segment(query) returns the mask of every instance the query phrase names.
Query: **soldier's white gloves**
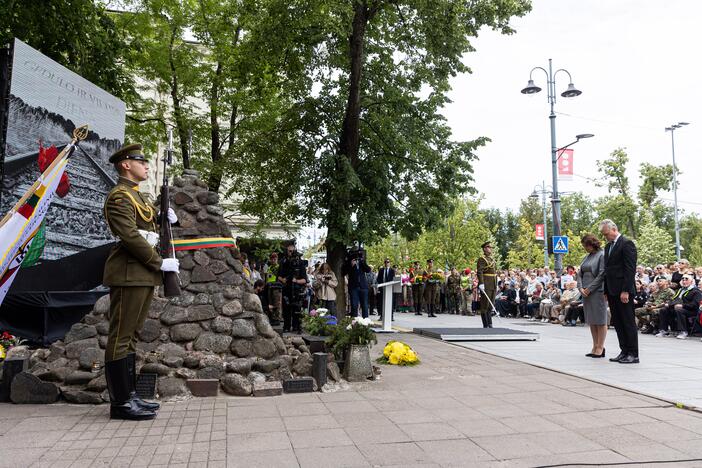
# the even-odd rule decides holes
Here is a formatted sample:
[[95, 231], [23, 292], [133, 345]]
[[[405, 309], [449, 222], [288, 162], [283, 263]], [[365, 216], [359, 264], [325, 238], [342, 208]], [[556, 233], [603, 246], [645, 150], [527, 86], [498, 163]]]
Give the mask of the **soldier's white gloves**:
[[178, 272], [179, 270], [179, 260], [174, 258], [166, 258], [162, 260], [161, 269], [161, 271], [168, 272]]
[[178, 221], [177, 215], [173, 209], [169, 207], [168, 210], [167, 216], [170, 224], [176, 224]]
[[478, 288], [479, 288], [480, 291], [484, 292], [485, 290], [484, 284], [479, 284]]

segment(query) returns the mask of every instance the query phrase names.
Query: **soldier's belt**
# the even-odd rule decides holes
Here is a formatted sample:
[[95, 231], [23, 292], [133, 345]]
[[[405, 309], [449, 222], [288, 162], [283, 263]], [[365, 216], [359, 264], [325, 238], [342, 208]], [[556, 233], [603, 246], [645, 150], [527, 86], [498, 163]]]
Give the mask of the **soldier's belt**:
[[138, 232], [147, 242], [151, 247], [156, 247], [159, 241], [159, 234], [155, 232], [151, 231], [143, 230], [139, 229]]

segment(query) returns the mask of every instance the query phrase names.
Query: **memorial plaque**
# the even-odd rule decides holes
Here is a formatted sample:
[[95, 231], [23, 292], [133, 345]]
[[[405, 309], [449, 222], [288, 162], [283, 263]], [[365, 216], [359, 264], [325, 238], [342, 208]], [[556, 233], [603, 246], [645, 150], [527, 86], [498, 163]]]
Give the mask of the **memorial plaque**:
[[153, 373], [140, 373], [137, 375], [136, 388], [136, 392], [139, 397], [143, 399], [151, 399], [155, 398], [156, 388], [157, 374]]
[[314, 392], [314, 377], [304, 376], [306, 377], [301, 377], [289, 379], [283, 381], [283, 389], [285, 393], [297, 393]]

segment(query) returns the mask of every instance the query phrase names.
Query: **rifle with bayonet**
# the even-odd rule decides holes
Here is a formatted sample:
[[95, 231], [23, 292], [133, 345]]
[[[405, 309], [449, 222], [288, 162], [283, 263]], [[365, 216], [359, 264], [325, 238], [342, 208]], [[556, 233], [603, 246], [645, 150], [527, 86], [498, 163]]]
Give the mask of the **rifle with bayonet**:
[[[172, 142], [172, 130], [168, 129], [168, 146], [164, 153], [163, 162], [164, 166], [163, 175], [163, 183], [161, 189], [160, 222], [160, 250], [162, 258], [175, 258], [175, 252], [172, 241], [173, 237], [170, 223], [168, 217], [168, 213], [170, 208], [169, 189], [167, 171], [169, 165], [172, 164], [173, 149]], [[180, 279], [177, 272], [163, 272], [163, 292], [165, 297], [173, 297], [181, 295], [180, 283]]]

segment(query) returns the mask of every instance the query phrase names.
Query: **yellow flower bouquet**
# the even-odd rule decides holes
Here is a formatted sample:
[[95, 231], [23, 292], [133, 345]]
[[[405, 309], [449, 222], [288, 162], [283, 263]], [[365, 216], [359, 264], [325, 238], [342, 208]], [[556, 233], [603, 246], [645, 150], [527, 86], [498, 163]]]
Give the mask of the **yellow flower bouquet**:
[[407, 366], [415, 365], [420, 363], [420, 360], [414, 350], [407, 344], [397, 341], [388, 342], [383, 351], [383, 356], [377, 359], [377, 362], [384, 364]]

